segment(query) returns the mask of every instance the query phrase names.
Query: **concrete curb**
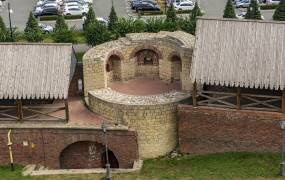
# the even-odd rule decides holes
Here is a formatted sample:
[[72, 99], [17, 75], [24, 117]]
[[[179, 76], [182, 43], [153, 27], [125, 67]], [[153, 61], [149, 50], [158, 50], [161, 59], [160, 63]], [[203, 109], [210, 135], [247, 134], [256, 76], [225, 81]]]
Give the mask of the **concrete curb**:
[[[85, 174], [104, 174], [106, 171], [107, 170], [102, 168], [88, 169], [67, 169], [51, 170], [47, 170], [42, 168], [38, 170], [36, 170], [36, 166], [34, 165], [27, 165], [24, 169], [22, 173], [23, 176], [37, 176], [56, 175], [66, 175]], [[140, 171], [143, 165], [143, 160], [139, 160], [134, 162], [133, 168], [129, 169], [113, 169], [112, 168], [111, 173], [130, 173]]]

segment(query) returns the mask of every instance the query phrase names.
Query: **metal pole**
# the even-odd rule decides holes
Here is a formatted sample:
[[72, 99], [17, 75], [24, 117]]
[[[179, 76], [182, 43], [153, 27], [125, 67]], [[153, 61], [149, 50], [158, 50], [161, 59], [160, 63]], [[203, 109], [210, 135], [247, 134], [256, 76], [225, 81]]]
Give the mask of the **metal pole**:
[[106, 175], [105, 179], [107, 180], [111, 180], [111, 172], [109, 160], [108, 153], [107, 137], [107, 127], [105, 123], [103, 121], [102, 128], [104, 135], [105, 146], [106, 158]]
[[284, 131], [285, 121], [282, 121], [281, 124], [281, 145], [280, 149], [281, 151], [281, 155], [280, 170], [280, 176], [285, 176], [284, 167]]
[[11, 12], [9, 11], [11, 11], [10, 7], [10, 3], [8, 1], [8, 9], [9, 19], [10, 31], [11, 41], [13, 41], [13, 34], [12, 30], [11, 17]]

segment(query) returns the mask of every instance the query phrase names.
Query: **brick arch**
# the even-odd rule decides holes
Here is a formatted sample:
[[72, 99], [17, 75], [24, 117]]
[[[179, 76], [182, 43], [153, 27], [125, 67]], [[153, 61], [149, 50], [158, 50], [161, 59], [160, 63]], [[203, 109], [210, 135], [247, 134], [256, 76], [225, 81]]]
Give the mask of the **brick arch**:
[[107, 62], [111, 56], [115, 56], [114, 55], [119, 57], [121, 61], [124, 60], [124, 56], [122, 52], [118, 50], [113, 50], [109, 52], [105, 61], [106, 64]]
[[[65, 142], [67, 143], [63, 145], [59, 148], [60, 147], [56, 148], [60, 151], [57, 151], [57, 157], [59, 164], [58, 168], [62, 168], [62, 164], [61, 159], [62, 154], [66, 149], [75, 144], [85, 142], [93, 143], [95, 144], [102, 145], [103, 149], [102, 153], [105, 152], [105, 146], [104, 142], [100, 141], [99, 139], [95, 141], [91, 139], [87, 138], [88, 139], [84, 138], [83, 139], [79, 138], [80, 139], [75, 139], [70, 142]], [[117, 149], [114, 147], [113, 147], [112, 143], [108, 143], [108, 151], [111, 151], [113, 153], [117, 160], [119, 165], [121, 165], [121, 163], [123, 160], [122, 154], [116, 152]], [[83, 167], [86, 168], [93, 168], [95, 167], [90, 167], [86, 166], [88, 167]], [[101, 154], [97, 157], [101, 158]], [[79, 169], [81, 168], [76, 168]]]
[[132, 51], [129, 57], [130, 59], [134, 57], [135, 57], [136, 53], [140, 51], [145, 49], [154, 51], [158, 56], [160, 60], [161, 59], [163, 58], [162, 54], [158, 48], [154, 46], [150, 45], [141, 45], [136, 47], [132, 50]]
[[176, 51], [174, 51], [172, 52], [168, 55], [167, 60], [172, 61], [172, 58], [175, 56], [179, 57], [181, 61], [181, 57], [180, 54]]

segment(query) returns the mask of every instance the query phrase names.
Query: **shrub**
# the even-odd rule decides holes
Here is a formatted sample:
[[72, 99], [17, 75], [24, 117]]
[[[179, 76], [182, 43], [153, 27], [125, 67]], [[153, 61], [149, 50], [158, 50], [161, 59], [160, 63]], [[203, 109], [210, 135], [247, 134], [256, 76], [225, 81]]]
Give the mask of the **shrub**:
[[108, 26], [109, 30], [112, 30], [114, 27], [118, 20], [118, 18], [115, 10], [113, 5], [113, 1], [112, 0], [112, 5], [111, 10], [109, 16], [109, 21]]
[[273, 15], [273, 20], [284, 21], [285, 21], [285, 0], [281, 0], [278, 6]]
[[106, 25], [102, 23], [98, 23], [94, 22], [90, 24], [89, 24], [87, 28], [86, 29], [85, 34], [87, 42], [87, 44], [94, 46], [99, 44], [103, 43], [112, 39], [112, 35], [110, 31], [108, 29]]
[[235, 10], [233, 6], [232, 0], [228, 0], [225, 8], [223, 18], [236, 18]]
[[175, 22], [177, 20], [176, 11], [174, 8], [174, 6], [172, 2], [171, 4], [167, 11], [166, 16], [166, 21], [171, 22]]
[[73, 34], [74, 34], [73, 32], [74, 30], [73, 29], [69, 29], [67, 24], [66, 24], [63, 16], [62, 15], [58, 15], [55, 26], [53, 34], [53, 40], [58, 43], [71, 43], [75, 42], [75, 40]]
[[83, 30], [85, 30], [89, 24], [95, 22], [96, 20], [95, 12], [94, 11], [92, 7], [93, 6], [90, 6], [85, 20], [83, 24]]
[[42, 32], [38, 24], [38, 21], [37, 20], [32, 13], [31, 11], [28, 19], [28, 20], [26, 24], [26, 28], [25, 28], [24, 32], [26, 39], [30, 42], [38, 42], [43, 40], [43, 37]]
[[0, 42], [4, 42], [8, 41], [9, 37], [9, 33], [3, 20], [1, 16], [0, 17]]
[[149, 32], [154, 32], [156, 33], [162, 30], [163, 30], [164, 26], [164, 19], [162, 18], [157, 18], [153, 17], [146, 20], [146, 31]]
[[261, 15], [259, 6], [256, 0], [252, 0], [249, 7], [247, 8], [247, 12], [245, 16], [245, 19], [256, 19], [261, 20]]

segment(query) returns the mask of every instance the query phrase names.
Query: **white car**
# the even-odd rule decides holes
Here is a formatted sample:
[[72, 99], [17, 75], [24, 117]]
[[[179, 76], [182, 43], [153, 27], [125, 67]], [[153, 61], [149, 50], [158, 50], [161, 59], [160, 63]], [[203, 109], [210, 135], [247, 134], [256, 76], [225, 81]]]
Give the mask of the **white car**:
[[38, 24], [42, 31], [46, 33], [50, 33], [53, 32], [53, 27], [49, 25], [41, 23]]
[[244, 8], [249, 7], [250, 3], [250, 0], [243, 0], [239, 1], [236, 1], [236, 7], [239, 8]]
[[193, 10], [194, 6], [194, 3], [190, 1], [186, 2], [188, 1], [184, 2], [181, 2], [177, 4], [174, 4], [175, 11], [176, 10], [180, 10], [178, 11], [183, 10]]
[[86, 15], [88, 11], [85, 11], [87, 10], [83, 8], [78, 6], [69, 6], [71, 7], [67, 7], [64, 9], [64, 13], [62, 14], [67, 15], [81, 15], [85, 16]]
[[[236, 14], [236, 17], [239, 19], [245, 19], [246, 12], [241, 12], [240, 14]], [[261, 15], [261, 19], [264, 20], [264, 16]]]
[[90, 4], [93, 4], [93, 0], [83, 0], [86, 2]]
[[40, 6], [46, 3], [57, 3], [58, 5], [62, 5], [63, 3], [63, 1], [61, 0], [39, 0], [36, 4], [36, 6]]

